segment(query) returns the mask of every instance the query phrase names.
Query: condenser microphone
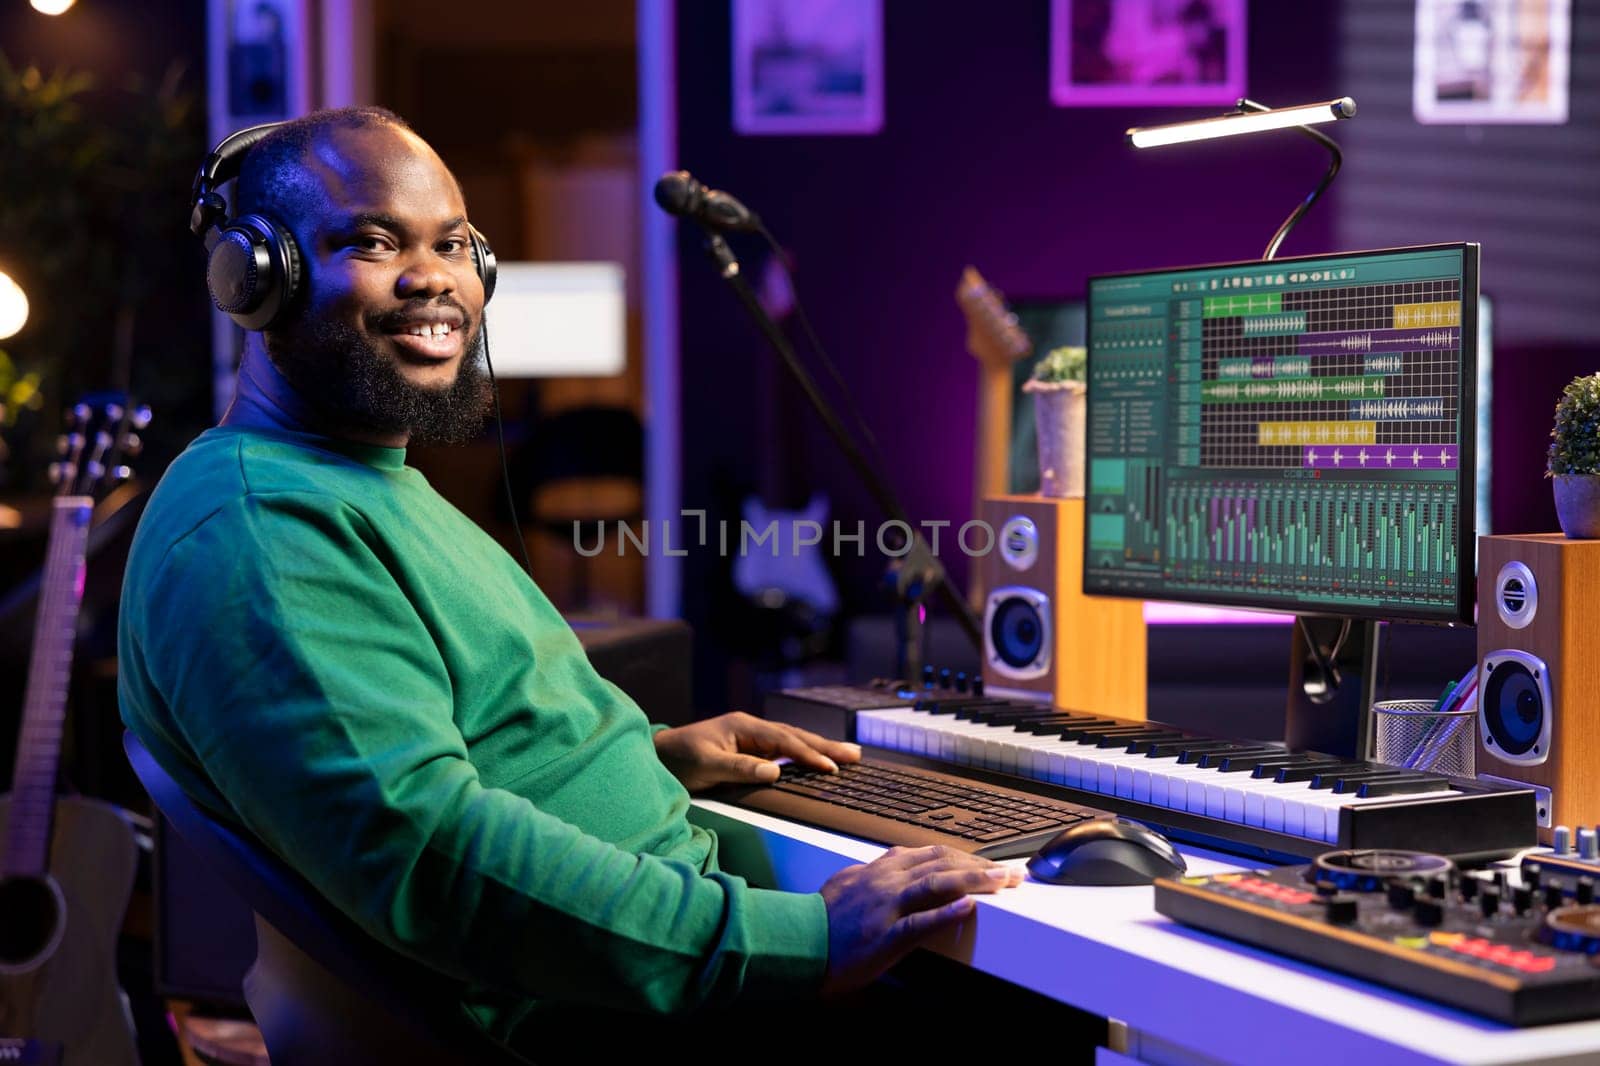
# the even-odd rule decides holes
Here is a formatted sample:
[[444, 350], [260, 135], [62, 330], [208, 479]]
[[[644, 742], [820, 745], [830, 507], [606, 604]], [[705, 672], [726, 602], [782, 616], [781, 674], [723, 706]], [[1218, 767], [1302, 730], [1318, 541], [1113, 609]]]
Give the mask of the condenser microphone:
[[760, 231], [762, 227], [759, 217], [731, 195], [705, 186], [684, 170], [668, 172], [658, 180], [654, 188], [656, 203], [670, 214], [691, 219], [714, 231]]

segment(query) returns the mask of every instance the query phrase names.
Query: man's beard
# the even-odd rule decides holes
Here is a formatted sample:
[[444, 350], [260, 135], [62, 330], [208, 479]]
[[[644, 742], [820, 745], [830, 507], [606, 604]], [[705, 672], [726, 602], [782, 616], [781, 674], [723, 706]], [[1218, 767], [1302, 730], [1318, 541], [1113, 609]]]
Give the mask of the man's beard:
[[410, 383], [401, 375], [393, 359], [380, 354], [363, 335], [346, 323], [324, 321], [292, 332], [273, 330], [263, 336], [272, 362], [301, 396], [330, 420], [385, 435], [404, 435], [414, 444], [457, 444], [473, 439], [485, 423], [491, 399], [490, 384], [483, 367], [481, 319], [469, 338], [454, 382], [442, 388], [427, 388]]

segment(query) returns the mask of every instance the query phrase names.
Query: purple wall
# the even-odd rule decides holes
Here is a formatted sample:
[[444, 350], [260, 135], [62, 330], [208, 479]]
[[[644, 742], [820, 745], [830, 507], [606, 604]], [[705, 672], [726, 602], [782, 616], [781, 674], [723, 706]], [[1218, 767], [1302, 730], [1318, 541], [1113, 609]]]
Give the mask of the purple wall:
[[[889, 474], [914, 518], [963, 521], [971, 515], [976, 370], [953, 293], [963, 265], [973, 264], [1000, 290], [1019, 295], [1082, 295], [1089, 273], [1258, 257], [1276, 226], [1321, 174], [1327, 155], [1294, 133], [1136, 153], [1123, 142], [1125, 127], [1203, 115], [1210, 110], [1060, 109], [1049, 101], [1047, 2], [975, 6], [969, 3], [892, 1], [886, 4], [886, 124], [881, 135], [857, 137], [742, 137], [732, 133], [727, 4], [681, 3], [678, 16], [679, 162], [708, 184], [731, 191], [758, 212], [797, 258], [802, 296], [848, 387], [881, 442]], [[814, 485], [832, 496], [836, 518], [873, 524], [879, 517], [794, 387], [709, 267], [687, 227], [681, 245], [685, 506], [732, 510], [740, 494], [762, 484], [763, 455], [789, 456], [794, 490]], [[1342, 95], [1335, 81], [1335, 16], [1322, 5], [1251, 4], [1248, 94], [1268, 104], [1301, 103]], [[685, 607], [702, 645], [717, 645], [718, 561], [697, 552], [685, 560]], [[869, 546], [867, 559], [841, 559], [841, 586], [858, 611], [885, 607], [870, 586], [883, 564]], [[1284, 244], [1284, 255], [1329, 250], [1338, 186]], [[963, 587], [967, 577], [963, 556], [941, 553]], [[749, 268], [763, 258], [754, 242], [739, 241]]]

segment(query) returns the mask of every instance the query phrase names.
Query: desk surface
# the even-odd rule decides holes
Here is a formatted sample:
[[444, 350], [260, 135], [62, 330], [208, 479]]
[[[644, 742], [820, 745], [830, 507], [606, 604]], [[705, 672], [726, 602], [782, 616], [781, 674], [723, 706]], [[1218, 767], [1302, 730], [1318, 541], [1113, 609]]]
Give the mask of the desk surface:
[[[1188, 928], [1154, 912], [1150, 887], [1068, 887], [1029, 881], [1013, 889], [979, 899], [974, 919], [936, 949], [983, 971], [1100, 1015], [1111, 1017], [1172, 1048], [1240, 1063], [1279, 1063], [1292, 1060], [1368, 1064], [1600, 1063], [1600, 1020], [1519, 1030]], [[869, 861], [885, 850], [875, 845], [703, 798], [695, 801], [700, 809], [756, 829], [779, 888], [814, 892], [833, 872], [851, 863]], [[1231, 857], [1184, 847], [1191, 873], [1211, 873], [1243, 868]]]

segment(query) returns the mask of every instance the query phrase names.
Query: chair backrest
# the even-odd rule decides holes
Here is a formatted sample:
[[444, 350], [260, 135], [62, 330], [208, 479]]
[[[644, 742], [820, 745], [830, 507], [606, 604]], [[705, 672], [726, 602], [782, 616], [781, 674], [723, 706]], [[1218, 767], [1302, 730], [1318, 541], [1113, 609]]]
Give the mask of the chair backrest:
[[123, 741], [131, 765], [156, 806], [188, 843], [249, 905], [256, 914], [257, 958], [245, 980], [245, 996], [276, 1066], [292, 1066], [297, 1062], [388, 1063], [418, 1061], [509, 1066], [526, 1062], [473, 1025], [460, 1008], [462, 984], [380, 944], [329, 903], [300, 876], [253, 838], [216, 820], [194, 804], [133, 733], [126, 732]]

